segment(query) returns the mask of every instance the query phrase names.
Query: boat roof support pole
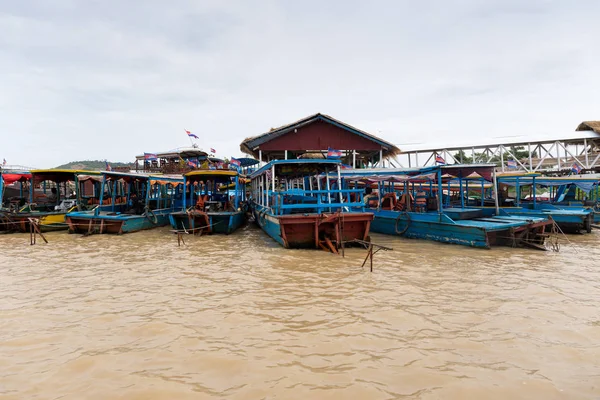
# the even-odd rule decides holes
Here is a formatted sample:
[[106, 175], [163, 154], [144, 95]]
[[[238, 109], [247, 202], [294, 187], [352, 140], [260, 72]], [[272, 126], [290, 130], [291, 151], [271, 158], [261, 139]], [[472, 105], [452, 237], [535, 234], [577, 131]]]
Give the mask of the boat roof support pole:
[[498, 192], [499, 186], [498, 188], [498, 183], [495, 168], [492, 173], [493, 181], [493, 191], [494, 201], [495, 205], [496, 215], [499, 215], [499, 209]]
[[442, 185], [442, 179], [441, 168], [438, 167], [437, 171], [438, 195], [438, 212], [440, 220], [441, 222], [442, 208], [442, 197], [443, 192]]
[[337, 178], [339, 194], [339, 202], [342, 203], [343, 203], [343, 199], [341, 189], [342, 191], [341, 180], [341, 170], [340, 172], [341, 167], [338, 163], [337, 168]]

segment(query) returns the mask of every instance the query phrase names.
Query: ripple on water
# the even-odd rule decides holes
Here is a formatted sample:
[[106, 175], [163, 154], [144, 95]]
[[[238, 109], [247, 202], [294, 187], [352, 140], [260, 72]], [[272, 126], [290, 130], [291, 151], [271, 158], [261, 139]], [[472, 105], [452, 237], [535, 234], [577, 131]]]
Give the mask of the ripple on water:
[[189, 237], [181, 248], [167, 228], [121, 236], [77, 236], [59, 232], [48, 234], [49, 245], [28, 246], [28, 235], [0, 235], [0, 398], [124, 398], [139, 399], [204, 398], [398, 398], [598, 398], [600, 394], [600, 312], [597, 305], [600, 294], [600, 233], [569, 237], [572, 243], [557, 253], [504, 248], [488, 251], [373, 234], [373, 241], [393, 247], [394, 251], [377, 253], [374, 273], [360, 267], [366, 251], [348, 248], [344, 258], [318, 251], [284, 250], [251, 225], [229, 236]]

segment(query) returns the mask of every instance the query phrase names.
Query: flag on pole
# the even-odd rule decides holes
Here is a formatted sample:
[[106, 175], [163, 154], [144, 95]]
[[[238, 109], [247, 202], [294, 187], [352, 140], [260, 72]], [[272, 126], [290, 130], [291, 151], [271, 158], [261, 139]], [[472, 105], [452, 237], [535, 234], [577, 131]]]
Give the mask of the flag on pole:
[[337, 159], [341, 158], [342, 154], [343, 153], [339, 150], [328, 148], [327, 157], [329, 159]]
[[112, 171], [112, 168], [106, 159], [105, 162], [105, 170], [108, 171]]
[[196, 168], [198, 167], [198, 162], [194, 160], [192, 160], [186, 159], [186, 162], [188, 166]]
[[196, 138], [194, 139], [198, 139], [200, 138], [196, 135], [187, 130], [184, 129], [186, 133], [188, 136], [189, 137]]
[[511, 169], [516, 169], [517, 167], [517, 162], [514, 160], [507, 160], [507, 167]]
[[446, 162], [443, 157], [440, 157], [442, 156], [436, 154], [435, 158], [435, 162], [439, 164], [446, 164]]
[[147, 160], [157, 160], [158, 158], [157, 154], [153, 153], [144, 153], [144, 159]]
[[571, 171], [577, 174], [579, 174], [580, 173], [582, 169], [580, 165], [576, 162], [574, 162], [571, 168]]
[[242, 166], [241, 165], [241, 161], [237, 159], [232, 157], [230, 160], [230, 164], [234, 165], [238, 167]]
[[210, 148], [210, 152], [212, 153], [216, 153], [216, 150], [214, 148]]

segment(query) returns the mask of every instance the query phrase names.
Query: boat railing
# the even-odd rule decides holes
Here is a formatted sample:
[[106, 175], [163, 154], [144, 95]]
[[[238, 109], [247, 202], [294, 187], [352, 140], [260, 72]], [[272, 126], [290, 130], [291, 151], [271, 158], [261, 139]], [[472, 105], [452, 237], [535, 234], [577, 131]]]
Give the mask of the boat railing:
[[319, 190], [304, 190], [296, 188], [284, 191], [269, 191], [268, 194], [271, 198], [271, 207], [274, 215], [281, 215], [286, 214], [294, 210], [303, 210], [321, 213], [325, 211], [335, 211], [342, 209], [349, 211], [356, 210], [364, 211], [363, 193], [363, 189], [341, 189]]

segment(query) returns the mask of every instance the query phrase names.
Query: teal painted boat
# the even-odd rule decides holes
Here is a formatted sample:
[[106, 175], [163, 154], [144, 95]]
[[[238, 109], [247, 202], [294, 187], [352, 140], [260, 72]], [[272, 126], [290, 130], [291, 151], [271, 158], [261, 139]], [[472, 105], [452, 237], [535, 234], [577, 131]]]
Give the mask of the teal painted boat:
[[[509, 215], [532, 216], [550, 216], [561, 230], [567, 233], [591, 232], [593, 223], [600, 218], [597, 202], [598, 190], [598, 178], [572, 177], [545, 177], [538, 174], [507, 174], [498, 177], [499, 193], [507, 193], [506, 188], [514, 188], [514, 198], [502, 197], [502, 207]], [[586, 199], [575, 203], [575, 194], [578, 190], [588, 195], [590, 200]], [[543, 191], [543, 196], [539, 196], [540, 191]]]
[[93, 234], [123, 234], [168, 225], [170, 213], [182, 207], [183, 201], [183, 177], [113, 172], [102, 172], [100, 177], [91, 176], [79, 178], [92, 180], [95, 190], [99, 190], [100, 195], [97, 203], [93, 200], [83, 206], [92, 209], [90, 210], [68, 212], [66, 219], [70, 233]]
[[246, 217], [244, 180], [237, 171], [231, 170], [195, 170], [184, 175], [184, 185], [186, 193], [183, 199], [183, 205], [180, 211], [170, 213], [169, 220], [172, 228], [178, 232], [191, 233], [199, 235], [205, 233], [230, 234], [244, 224]]
[[449, 200], [452, 189], [463, 192], [463, 181], [469, 179], [490, 180], [494, 170], [494, 164], [478, 164], [476, 165], [449, 165], [407, 169], [343, 170], [342, 176], [347, 187], [364, 187], [367, 209], [374, 213], [374, 218], [371, 228], [374, 232], [416, 239], [422, 239], [489, 249], [494, 246], [530, 247], [542, 250], [546, 235], [552, 223], [547, 217], [509, 215], [501, 210], [493, 215], [487, 215], [482, 208], [469, 207], [463, 202], [457, 205], [452, 205]]

